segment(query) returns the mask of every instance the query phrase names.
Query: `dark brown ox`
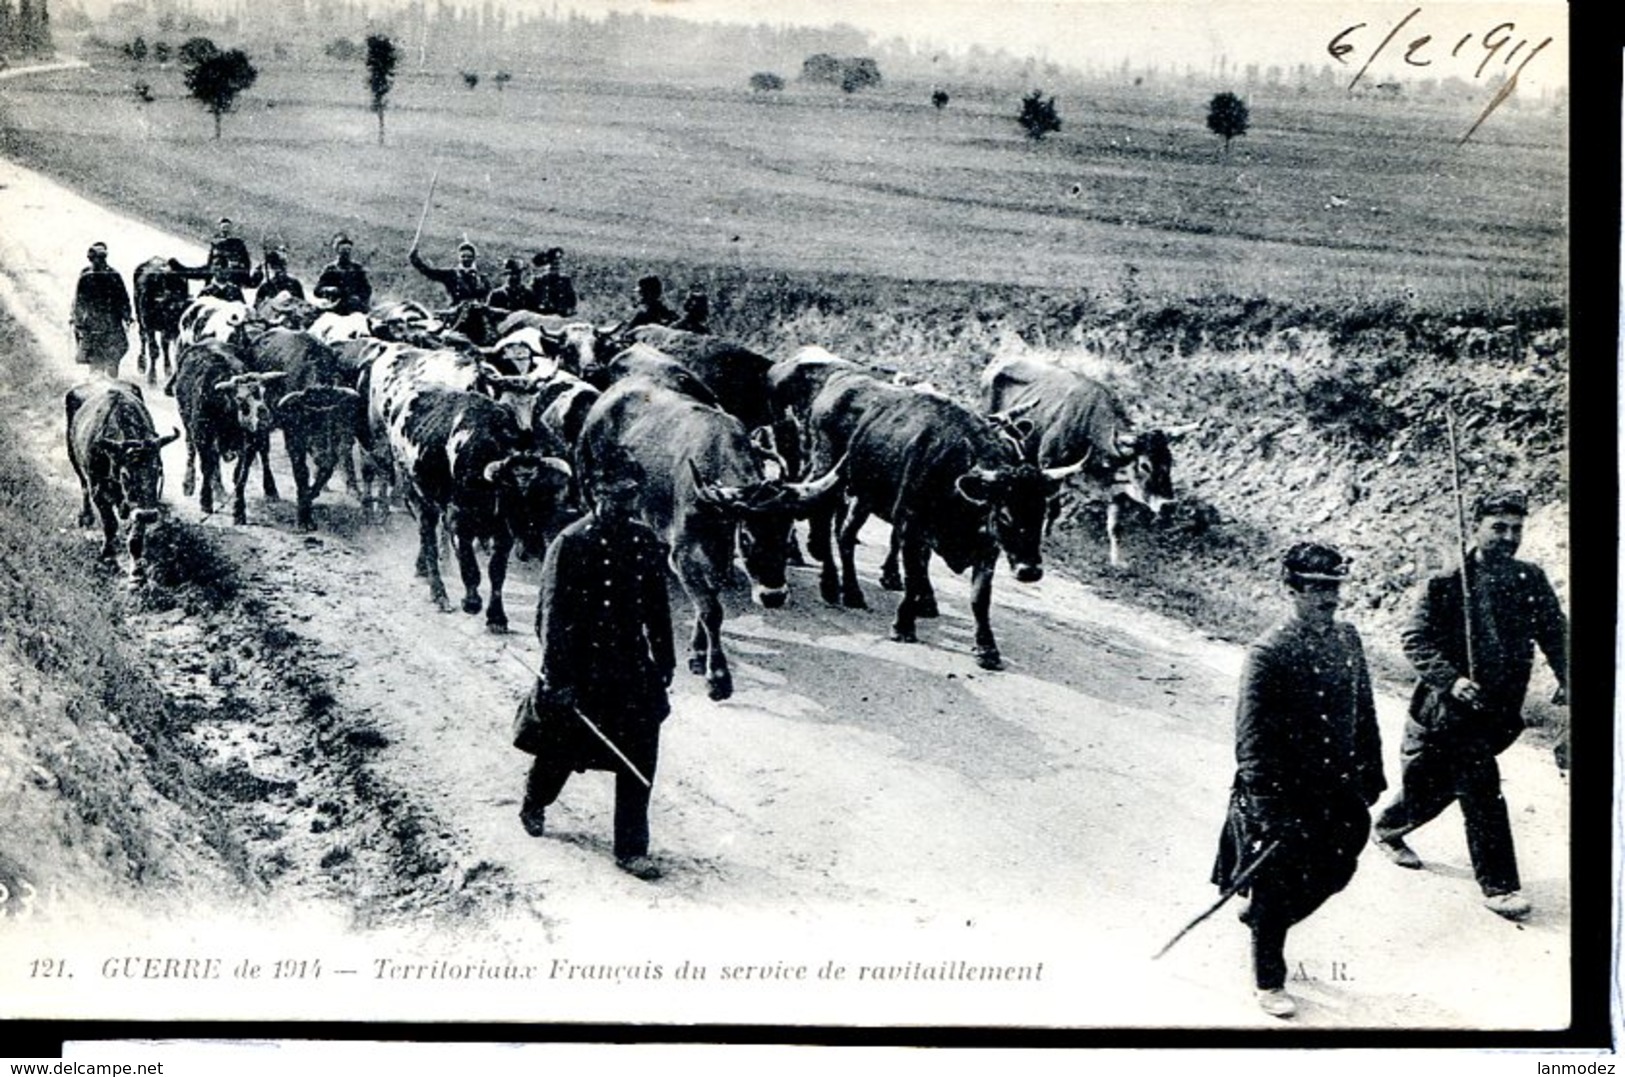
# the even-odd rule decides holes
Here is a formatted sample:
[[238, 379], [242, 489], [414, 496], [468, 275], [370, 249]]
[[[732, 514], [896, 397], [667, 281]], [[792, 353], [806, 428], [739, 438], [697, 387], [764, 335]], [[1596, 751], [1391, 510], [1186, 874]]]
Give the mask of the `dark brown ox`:
[[810, 410], [815, 460], [845, 454], [842, 475], [848, 498], [847, 514], [839, 529], [840, 582], [837, 593], [833, 566], [826, 560], [820, 585], [825, 599], [861, 608], [866, 605], [857, 583], [853, 555], [859, 531], [871, 513], [893, 525], [892, 543], [901, 558], [903, 595], [894, 617], [893, 639], [916, 643], [916, 618], [933, 613], [936, 601], [928, 576], [928, 561], [933, 551], [957, 574], [972, 569], [971, 608], [975, 623], [974, 651], [979, 665], [994, 671], [1003, 665], [989, 621], [992, 583], [1000, 548], [1005, 552], [1019, 581], [1035, 582], [1042, 577], [1041, 537], [1047, 502], [1082, 465], [1044, 470], [1022, 461], [1014, 445], [991, 423], [947, 398], [889, 385], [862, 374], [844, 372], [827, 377]]
[[356, 486], [349, 452], [363, 414], [360, 394], [348, 384], [351, 374], [335, 351], [306, 332], [273, 327], [251, 338], [252, 365], [261, 372], [279, 372], [284, 376], [277, 385], [273, 406], [274, 423], [281, 430], [296, 488], [296, 527], [306, 531], [314, 531], [313, 502], [339, 466], [344, 466], [350, 487]]
[[190, 288], [186, 277], [172, 268], [168, 259], [155, 256], [135, 268], [133, 275], [133, 298], [140, 341], [138, 370], [146, 375], [148, 384], [155, 384], [161, 361], [168, 376], [173, 376], [176, 366], [176, 352], [182, 314], [191, 302]]
[[785, 543], [789, 520], [804, 513], [835, 489], [838, 478], [835, 468], [820, 480], [801, 484], [784, 481], [777, 458], [754, 443], [739, 420], [651, 374], [627, 376], [607, 389], [587, 417], [577, 445], [577, 455], [585, 486], [604, 462], [628, 457], [643, 470], [638, 516], [668, 544], [671, 565], [695, 609], [689, 669], [706, 677], [710, 698], [722, 701], [732, 694], [732, 678], [721, 645], [722, 606], [719, 595], [732, 576], [736, 534], [755, 602], [770, 609], [786, 602]]
[[[1120, 401], [1104, 385], [1052, 363], [1026, 357], [1012, 357], [993, 361], [980, 375], [985, 414], [1020, 415], [1023, 458], [1046, 468], [1086, 458], [1085, 477], [1108, 497], [1107, 530], [1111, 565], [1121, 564], [1118, 531], [1120, 507], [1125, 501], [1138, 502], [1156, 514], [1173, 500], [1171, 442], [1174, 431], [1150, 430], [1136, 433]], [[1051, 520], [1058, 508], [1058, 501], [1051, 509]]]
[[245, 496], [248, 477], [256, 457], [261, 461], [262, 492], [268, 502], [280, 499], [269, 461], [269, 441], [275, 418], [266, 396], [266, 386], [283, 380], [284, 373], [248, 371], [234, 349], [214, 341], [183, 348], [173, 387], [188, 443], [182, 495], [190, 496], [197, 487], [201, 511], [208, 515], [215, 511], [215, 498], [225, 496], [219, 473], [220, 460], [236, 460], [233, 488], [233, 523], [247, 523]]
[[129, 382], [98, 380], [73, 387], [65, 396], [67, 454], [83, 488], [79, 526], [93, 527], [99, 514], [104, 536], [100, 557], [106, 561], [115, 561], [117, 528], [121, 518], [130, 520], [129, 550], [137, 576], [144, 572], [145, 529], [157, 520], [163, 475], [160, 449], [181, 436], [179, 430], [160, 438], [138, 385]]

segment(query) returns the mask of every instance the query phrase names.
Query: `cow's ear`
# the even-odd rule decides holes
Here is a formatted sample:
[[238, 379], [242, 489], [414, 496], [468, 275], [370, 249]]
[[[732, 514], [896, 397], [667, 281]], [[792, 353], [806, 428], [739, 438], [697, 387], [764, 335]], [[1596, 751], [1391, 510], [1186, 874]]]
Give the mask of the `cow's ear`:
[[484, 469], [483, 476], [486, 481], [494, 485], [499, 485], [506, 479], [509, 460], [505, 458], [488, 464]]
[[978, 471], [973, 471], [959, 477], [955, 484], [956, 491], [967, 500], [979, 505], [985, 505], [993, 501], [994, 485], [991, 475]]

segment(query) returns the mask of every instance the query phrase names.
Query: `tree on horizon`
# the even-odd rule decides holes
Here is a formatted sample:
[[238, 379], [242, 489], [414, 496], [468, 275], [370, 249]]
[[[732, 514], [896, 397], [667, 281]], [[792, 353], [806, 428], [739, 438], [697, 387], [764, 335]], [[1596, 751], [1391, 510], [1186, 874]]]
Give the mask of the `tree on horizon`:
[[221, 118], [224, 113], [232, 110], [238, 95], [253, 85], [258, 74], [246, 53], [238, 48], [208, 55], [185, 69], [183, 79], [189, 93], [214, 117], [215, 139], [221, 138]]
[[371, 109], [376, 113], [378, 124], [378, 144], [382, 147], [385, 143], [385, 113], [388, 95], [392, 89], [395, 70], [399, 60], [399, 50], [388, 37], [378, 34], [368, 35], [365, 42], [369, 89], [371, 96]]

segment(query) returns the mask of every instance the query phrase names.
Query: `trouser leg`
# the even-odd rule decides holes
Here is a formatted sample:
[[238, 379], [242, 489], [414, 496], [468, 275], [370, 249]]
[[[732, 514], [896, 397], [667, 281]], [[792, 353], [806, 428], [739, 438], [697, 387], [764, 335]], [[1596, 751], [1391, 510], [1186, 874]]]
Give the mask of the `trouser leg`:
[[[622, 768], [616, 771], [614, 838], [614, 852], [618, 860], [647, 855], [650, 839], [648, 813], [652, 790], [636, 777]], [[653, 759], [647, 767], [639, 767], [652, 782], [654, 775]]]
[[1485, 895], [1510, 893], [1521, 889], [1507, 807], [1501, 789], [1499, 769], [1494, 757], [1486, 753], [1461, 760], [1458, 795], [1465, 824], [1467, 845], [1475, 876]]
[[571, 768], [538, 756], [533, 762], [528, 776], [523, 808], [527, 811], [544, 809], [556, 800], [571, 773]]
[[1255, 985], [1260, 990], [1271, 990], [1284, 987], [1286, 976], [1286, 964], [1284, 956], [1284, 946], [1288, 930], [1287, 924], [1274, 917], [1258, 917], [1255, 912], [1251, 926], [1252, 946], [1252, 957]]
[[1435, 818], [1455, 800], [1457, 793], [1452, 764], [1436, 751], [1420, 750], [1402, 752], [1401, 788], [1391, 802], [1382, 810], [1375, 823], [1376, 834], [1383, 840], [1398, 839]]

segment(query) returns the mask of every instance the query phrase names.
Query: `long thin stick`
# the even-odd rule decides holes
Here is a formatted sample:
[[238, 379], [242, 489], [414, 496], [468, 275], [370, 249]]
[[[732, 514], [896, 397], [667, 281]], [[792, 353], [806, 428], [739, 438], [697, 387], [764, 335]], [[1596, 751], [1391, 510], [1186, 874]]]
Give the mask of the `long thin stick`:
[[1278, 838], [1273, 840], [1261, 851], [1256, 859], [1243, 871], [1237, 875], [1228, 888], [1224, 890], [1219, 899], [1190, 922], [1152, 957], [1152, 961], [1159, 959], [1164, 955], [1188, 933], [1212, 915], [1240, 890], [1257, 870], [1277, 850], [1282, 840]]
[[1463, 600], [1464, 634], [1468, 679], [1476, 683], [1472, 625], [1472, 598], [1470, 589], [1468, 569], [1468, 550], [1465, 513], [1459, 473], [1459, 459], [1452, 412], [1447, 404], [1444, 411], [1450, 453], [1452, 480], [1456, 511], [1457, 530]]
[[[570, 709], [615, 755], [629, 770], [631, 774], [652, 791], [652, 783], [614, 742], [589, 718], [578, 708], [572, 705]], [[503, 650], [506, 654], [529, 673], [536, 675], [520, 659], [509, 651]]]
[[432, 175], [431, 180], [410, 249], [416, 250], [419, 244], [431, 203], [438, 176], [438, 166]]

